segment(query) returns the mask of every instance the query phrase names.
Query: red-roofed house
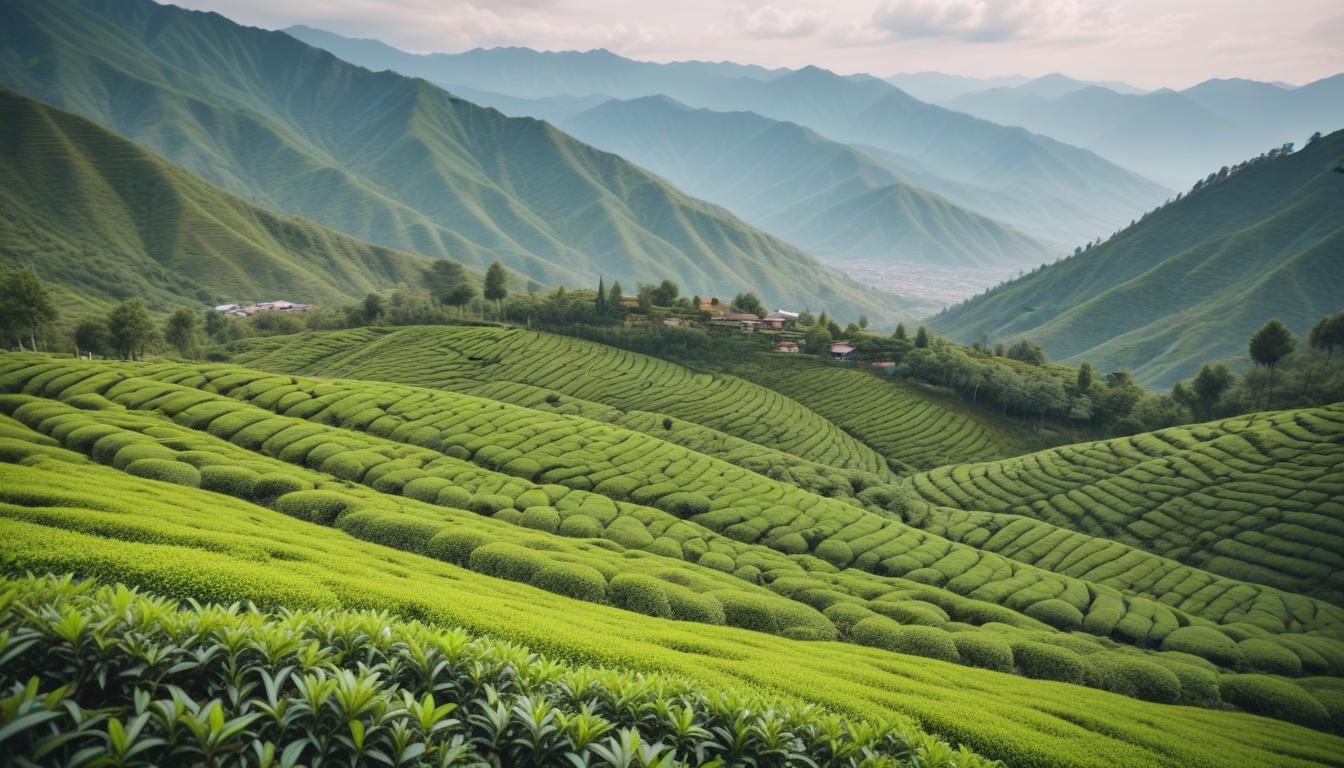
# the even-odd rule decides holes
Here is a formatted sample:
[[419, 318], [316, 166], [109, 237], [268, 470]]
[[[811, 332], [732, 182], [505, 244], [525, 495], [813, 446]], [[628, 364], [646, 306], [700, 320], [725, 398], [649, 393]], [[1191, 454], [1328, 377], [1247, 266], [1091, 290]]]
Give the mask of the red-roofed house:
[[856, 348], [843, 341], [835, 342], [830, 345], [830, 354], [833, 359], [848, 361], [853, 361], [856, 357]]

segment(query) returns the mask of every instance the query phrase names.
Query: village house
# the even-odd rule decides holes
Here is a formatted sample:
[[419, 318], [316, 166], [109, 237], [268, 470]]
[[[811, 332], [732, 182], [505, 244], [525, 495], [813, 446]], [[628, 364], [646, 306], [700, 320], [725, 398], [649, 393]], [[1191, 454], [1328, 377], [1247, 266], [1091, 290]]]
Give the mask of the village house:
[[800, 353], [800, 347], [798, 343], [791, 341], [778, 341], [775, 346], [775, 352], [792, 353]]
[[213, 308], [216, 313], [237, 317], [250, 317], [262, 312], [305, 312], [313, 309], [315, 305], [296, 303], [285, 300], [278, 300], [267, 302], [242, 304], [232, 303], [218, 305]]
[[772, 313], [761, 319], [761, 326], [763, 330], [776, 331], [786, 330], [792, 328], [800, 314], [777, 309]]
[[711, 316], [708, 322], [711, 327], [732, 328], [744, 333], [753, 333], [759, 330], [761, 325], [760, 317], [752, 313], [739, 313], [728, 311]]
[[830, 355], [832, 359], [850, 362], [854, 361], [857, 357], [857, 352], [856, 348], [844, 341], [830, 343]]

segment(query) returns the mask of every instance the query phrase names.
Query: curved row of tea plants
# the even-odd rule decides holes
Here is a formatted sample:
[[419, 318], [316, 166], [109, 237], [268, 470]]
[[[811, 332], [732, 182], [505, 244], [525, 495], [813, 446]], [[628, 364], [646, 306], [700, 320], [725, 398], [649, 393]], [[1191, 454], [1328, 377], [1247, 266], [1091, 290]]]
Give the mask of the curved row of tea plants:
[[[1113, 673], [1114, 666], [1152, 668], [1140, 659], [1124, 659], [1093, 639], [1038, 637], [1034, 630], [1047, 630], [1047, 624], [990, 604], [903, 579], [881, 578], [858, 572], [812, 578], [794, 564], [737, 542], [719, 541], [702, 530], [698, 532], [712, 549], [692, 552], [671, 528], [655, 539], [659, 519], [695, 535], [693, 526], [650, 508], [638, 509], [556, 486], [530, 488], [518, 484], [501, 505], [492, 501], [485, 509], [497, 518], [544, 530], [555, 530], [562, 517], [588, 520], [593, 533], [662, 554], [693, 555], [707, 568], [726, 571], [748, 581], [766, 580], [771, 589], [827, 613], [827, 617], [855, 641], [908, 652], [1036, 676], [1055, 677], [1059, 674], [1050, 666], [1033, 663], [1029, 657], [1036, 640], [1064, 646], [1053, 654], [1068, 654], [1073, 664], [1067, 680], [1123, 692], [1207, 705], [1218, 701], [1216, 692], [1209, 698], [1213, 667], [1192, 670], [1189, 658], [1156, 654], [1158, 662], [1173, 668], [1161, 675], [1169, 685], [1148, 695], [1134, 690], [1130, 681]], [[90, 376], [69, 387], [69, 367], [53, 363], [50, 367], [28, 366], [27, 389], [44, 390], [55, 386], [81, 405], [95, 407], [108, 401], [86, 390], [91, 387], [135, 407], [157, 407], [188, 423], [262, 450], [283, 453], [309, 439], [303, 459], [315, 458], [314, 465], [334, 469], [343, 462], [331, 457], [363, 456], [362, 475], [344, 475], [393, 493], [400, 492], [428, 501], [437, 500], [452, 483], [436, 472], [455, 464], [452, 480], [463, 481], [464, 462], [439, 456], [431, 451], [346, 435], [335, 430], [267, 416], [265, 412], [200, 391], [188, 390], [143, 378]], [[6, 403], [17, 415], [43, 431], [58, 434], [94, 455], [115, 464], [127, 451], [125, 466], [136, 460], [135, 449], [114, 436], [86, 428], [95, 416], [58, 403], [10, 401]], [[1216, 647], [1214, 658], [1229, 668], [1301, 673], [1303, 669], [1337, 673], [1344, 666], [1311, 652], [1305, 664], [1285, 665], [1279, 640], [1254, 627], [1234, 635], [1241, 641], [1231, 653]], [[835, 635], [811, 610], [768, 608], [768, 601], [724, 596], [731, 624], [810, 637]], [[369, 520], [370, 515], [341, 515], [352, 503], [327, 503], [331, 511], [326, 519], [364, 537], [421, 552], [440, 532], [429, 520]], [[233, 461], [265, 465], [264, 461], [206, 434], [194, 443], [176, 426], [150, 423], [139, 427], [158, 436], [159, 444], [150, 447], [164, 459], [172, 459], [171, 445], [192, 465], [229, 460], [227, 448], [243, 453]], [[526, 563], [519, 567], [512, 560], [539, 561], [541, 556], [514, 552], [502, 566], [489, 564], [487, 550], [478, 566], [490, 572], [553, 588], [546, 570]], [[1026, 604], [1026, 613], [1063, 629], [1059, 617], [1080, 612], [1038, 588], [1045, 584], [1015, 582], [1038, 603]], [[949, 638], [940, 628], [964, 632], [988, 621], [1006, 630], [1015, 625], [1026, 630], [1005, 638]], [[648, 533], [638, 524], [602, 534], [591, 516], [602, 516], [589, 502], [601, 500], [618, 522], [650, 524]], [[674, 602], [691, 605], [671, 615], [702, 619], [723, 612], [716, 606], [695, 605], [686, 594]], [[1160, 605], [1143, 606], [1113, 593], [1106, 596], [1152, 624], [1153, 610], [1166, 611]], [[604, 596], [600, 577], [590, 572], [588, 591], [576, 594], [596, 601]], [[239, 387], [254, 387], [259, 379], [240, 376], [236, 369], [219, 369]], [[1060, 595], [1066, 599], [1085, 603], [1091, 591], [1083, 584], [1081, 589]], [[292, 386], [276, 386], [258, 388], [282, 399], [294, 393]], [[467, 562], [471, 553], [460, 540], [454, 544], [455, 562]], [[659, 585], [659, 593], [691, 585], [688, 574], [673, 586]], [[995, 647], [999, 657], [985, 660], [980, 652], [986, 643]], [[921, 627], [882, 630], [892, 619]], [[1310, 649], [1318, 637], [1293, 637], [1295, 643]], [[475, 506], [475, 500], [460, 492], [459, 506]], [[1177, 626], [1178, 617], [1168, 612], [1166, 633]], [[125, 424], [136, 419], [117, 413], [110, 421]], [[174, 374], [194, 381], [190, 369], [177, 368]], [[572, 535], [588, 535], [573, 527], [566, 532], [563, 521], [559, 529]], [[521, 501], [529, 492], [538, 497], [535, 503]], [[613, 599], [629, 608], [626, 597], [617, 597], [613, 588]], [[697, 581], [696, 592], [713, 589]], [[1203, 692], [1186, 696], [1191, 684]], [[107, 372], [108, 366], [80, 366]], [[668, 614], [667, 607], [647, 611]], [[831, 546], [817, 550], [829, 556]], [[634, 516], [617, 514], [622, 507]], [[1003, 576], [1012, 584], [1011, 570]], [[144, 365], [125, 369], [148, 370]], [[644, 539], [630, 540], [638, 532]], [[556, 507], [543, 506], [549, 499]], [[809, 563], [813, 570], [822, 562]]]
[[732, 368], [732, 372], [796, 400], [886, 456], [921, 470], [961, 462], [997, 459], [1040, 445], [1040, 441], [1026, 434], [1026, 429], [1002, 424], [986, 414], [969, 415], [966, 409], [948, 407], [912, 390], [908, 385], [851, 368], [841, 367], [804, 355], [762, 356]]
[[251, 599], [264, 606], [300, 609], [319, 607], [373, 608], [516, 643], [571, 665], [596, 664], [684, 678], [713, 698], [721, 691], [753, 688], [768, 696], [815, 703], [844, 716], [882, 722], [911, 714], [929, 730], [1013, 764], [1045, 766], [1113, 766], [1338, 765], [1344, 739], [1249, 715], [1153, 704], [1075, 686], [1026, 679], [847, 644], [802, 642], [720, 626], [684, 624], [552, 595], [523, 584], [486, 577], [430, 559], [368, 543], [219, 494], [132, 476], [107, 467], [30, 453], [24, 465], [0, 464], [0, 530], [9, 569], [64, 572], [143, 587], [172, 598], [222, 602]]
[[528, 330], [479, 327], [430, 326], [396, 329], [363, 329], [251, 340], [239, 343], [233, 357], [238, 364], [279, 372], [385, 381], [461, 391], [490, 382], [518, 382], [621, 409], [655, 412], [701, 425], [817, 463], [891, 477], [885, 459], [820, 416], [781, 394], [735, 377], [697, 373], [674, 363], [584, 340]]
[[[913, 478], [913, 489], [932, 503], [963, 509], [1020, 515], [1142, 548], [1232, 578], [1315, 596], [1344, 606], [1344, 403], [1324, 407], [1246, 416], [1228, 420], [1058, 448], [998, 462], [940, 468]], [[1057, 556], [1072, 557], [1070, 549]]]
[[233, 604], [184, 605], [129, 589], [48, 577], [0, 581], [0, 624], [10, 633], [0, 663], [0, 709], [7, 715], [7, 753], [57, 765], [100, 759], [123, 765], [213, 764], [222, 759], [233, 765], [360, 763], [413, 766], [490, 765], [647, 767], [683, 765], [860, 766], [882, 758], [889, 765], [966, 767], [990, 764], [968, 750], [956, 750], [904, 723], [852, 721], [809, 705], [738, 690], [711, 696], [684, 678], [568, 665], [531, 653], [521, 646], [396, 618], [384, 611], [288, 610], [276, 615]]

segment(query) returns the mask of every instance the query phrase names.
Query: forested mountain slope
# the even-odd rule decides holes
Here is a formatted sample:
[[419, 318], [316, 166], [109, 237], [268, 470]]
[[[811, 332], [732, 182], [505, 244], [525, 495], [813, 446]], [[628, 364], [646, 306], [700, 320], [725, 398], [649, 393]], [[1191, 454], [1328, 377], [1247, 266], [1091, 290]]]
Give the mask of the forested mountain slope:
[[[601, 93], [619, 98], [665, 95], [692, 106], [728, 112], [743, 110], [804, 126], [836, 142], [871, 145], [903, 157], [903, 165], [938, 177], [953, 187], [965, 187], [962, 198], [929, 183], [918, 184], [978, 213], [1004, 221], [1035, 237], [1066, 244], [1084, 242], [1109, 232], [1170, 196], [1170, 191], [1088, 151], [1018, 128], [1007, 127], [918, 101], [889, 83], [870, 77], [845, 77], [813, 66], [787, 72], [737, 73], [714, 64], [658, 64], [634, 62], [603, 51], [580, 54], [507, 49], [450, 54], [388, 56], [386, 46], [373, 50], [366, 41], [350, 41], [328, 33], [299, 33], [360, 65], [405, 68], [432, 81], [530, 98]], [[583, 60], [585, 75], [559, 82], [547, 70], [572, 74], [574, 61]], [[602, 75], [620, 71], [620, 88]], [[986, 192], [992, 201], [980, 208], [974, 200]]]
[[583, 145], [543, 122], [508, 118], [461, 100], [422, 80], [363, 70], [281, 33], [238, 26], [221, 17], [138, 0], [20, 0], [2, 7], [0, 81], [49, 103], [85, 115], [153, 149], [195, 174], [256, 202], [315, 220], [371, 242], [457, 260], [479, 269], [495, 258], [538, 281], [587, 286], [603, 275], [629, 283], [671, 278], [687, 293], [754, 289], [768, 301], [830, 307], [848, 315], [893, 318], [895, 300], [834, 273], [794, 247], [750, 227], [721, 209], [694, 199], [616, 156]]
[[305, 220], [280, 215], [212, 186], [99, 125], [0, 87], [0, 250], [0, 261], [31, 264], [43, 279], [60, 291], [65, 308], [140, 297], [156, 308], [234, 301], [285, 299], [304, 303], [337, 304], [401, 282], [419, 284], [430, 258], [372, 245]]
[[799, 245], [823, 259], [857, 259], [931, 263], [946, 266], [1030, 266], [1042, 262], [1059, 250], [1001, 223], [962, 208], [937, 195], [905, 183], [889, 169], [854, 148], [828, 140], [794, 123], [773, 120], [748, 112], [719, 112], [692, 108], [662, 96], [625, 101], [610, 101], [560, 122], [562, 129], [588, 143], [614, 152], [661, 175], [688, 192], [724, 206], [762, 228]]
[[1261, 161], [1150, 214], [1109, 241], [985, 293], [931, 319], [932, 327], [953, 338], [969, 342], [983, 335], [995, 340], [1022, 336], [1041, 344], [1052, 359], [1077, 363], [1085, 360], [1105, 370], [1128, 368], [1145, 384], [1167, 386], [1194, 373], [1200, 363], [1218, 359], [1242, 365], [1246, 340], [1264, 321], [1278, 316], [1296, 333], [1304, 333], [1316, 319], [1339, 309], [1344, 299], [1344, 186], [1344, 130], [1325, 137], [1291, 155]]

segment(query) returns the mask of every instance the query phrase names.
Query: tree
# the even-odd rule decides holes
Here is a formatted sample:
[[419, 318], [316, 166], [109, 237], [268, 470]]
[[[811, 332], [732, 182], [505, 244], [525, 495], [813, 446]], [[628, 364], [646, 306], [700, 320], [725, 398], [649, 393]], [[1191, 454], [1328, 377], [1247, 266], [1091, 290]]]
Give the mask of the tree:
[[483, 294], [485, 299], [495, 302], [498, 307], [508, 294], [507, 275], [501, 263], [495, 260], [489, 267], [485, 276]]
[[676, 301], [679, 295], [679, 288], [675, 283], [665, 278], [653, 291], [651, 297], [653, 303], [657, 306], [665, 307], [672, 306]]
[[914, 345], [917, 348], [924, 349], [930, 346], [930, 334], [922, 324], [918, 329], [916, 335]]
[[897, 340], [908, 340], [908, 333], [903, 323], [898, 323], [892, 337]]
[[427, 275], [427, 281], [431, 297], [437, 302], [446, 306], [457, 307], [461, 317], [462, 309], [477, 294], [461, 264], [445, 259], [434, 262]]
[[757, 295], [751, 292], [739, 293], [733, 298], [731, 306], [732, 310], [736, 312], [756, 314], [759, 317], [767, 314], [765, 308]]
[[1235, 382], [1235, 375], [1222, 363], [1213, 364], [1203, 364], [1189, 387], [1194, 401], [1194, 408], [1200, 418], [1207, 419], [1212, 417], [1214, 407], [1225, 392], [1229, 390]]
[[622, 288], [619, 281], [614, 281], [609, 291], [607, 301], [608, 311], [614, 315], [619, 315], [623, 310], [624, 306], [622, 302], [623, 297]]
[[800, 326], [804, 326], [804, 327], [813, 325], [816, 321], [816, 317], [811, 313], [809, 309], [805, 309], [798, 317], [796, 322]]
[[191, 357], [197, 345], [199, 338], [199, 328], [197, 316], [187, 308], [180, 308], [169, 316], [164, 325], [163, 336], [167, 343], [175, 349], [181, 357]]
[[1309, 333], [1309, 344], [1312, 348], [1326, 350], [1328, 359], [1332, 359], [1335, 346], [1344, 346], [1344, 309], [1331, 315], [1323, 317], [1312, 327]]
[[640, 312], [647, 315], [651, 312], [654, 304], [654, 296], [657, 290], [657, 286], [646, 283], [637, 283], [636, 295]]
[[1010, 344], [1006, 351], [1006, 357], [1036, 366], [1042, 365], [1047, 361], [1043, 350], [1040, 346], [1025, 339]]
[[1090, 391], [1094, 377], [1094, 370], [1090, 363], [1083, 361], [1078, 370], [1075, 385], [1075, 393], [1081, 396], [1085, 395]]
[[109, 312], [106, 322], [111, 346], [117, 355], [126, 360], [143, 359], [144, 351], [157, 341], [158, 333], [154, 323], [143, 301], [139, 299], [131, 299], [119, 305]]
[[822, 322], [809, 327], [805, 335], [805, 351], [812, 354], [821, 355], [829, 354], [829, 346], [833, 338], [828, 328]]
[[1278, 318], [1269, 321], [1251, 336], [1249, 343], [1249, 354], [1257, 365], [1265, 367], [1269, 373], [1265, 402], [1268, 404], [1272, 398], [1274, 369], [1280, 361], [1296, 348], [1296, 341], [1291, 332]]
[[23, 340], [26, 335], [32, 349], [37, 350], [37, 340], [43, 328], [58, 317], [58, 312], [49, 293], [31, 266], [13, 268], [0, 273], [0, 325], [7, 336], [15, 339], [19, 348], [23, 349]]
[[608, 298], [605, 285], [604, 278], [600, 277], [598, 286], [595, 297], [595, 310], [598, 317], [605, 317], [608, 313]]
[[107, 323], [102, 318], [85, 318], [78, 323], [73, 332], [73, 337], [77, 354], [91, 353], [98, 355], [104, 355], [108, 349], [109, 339]]
[[866, 315], [860, 315], [857, 324], [860, 329], [866, 330], [869, 325], [869, 321]]
[[382, 317], [384, 310], [382, 299], [380, 295], [376, 293], [368, 293], [363, 302], [363, 315], [365, 323], [375, 323]]

